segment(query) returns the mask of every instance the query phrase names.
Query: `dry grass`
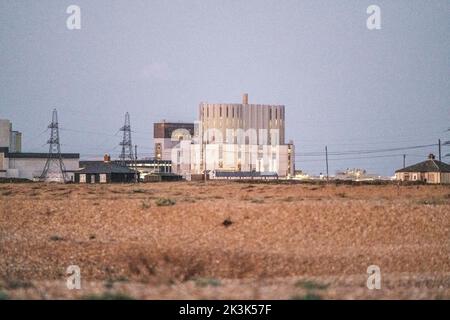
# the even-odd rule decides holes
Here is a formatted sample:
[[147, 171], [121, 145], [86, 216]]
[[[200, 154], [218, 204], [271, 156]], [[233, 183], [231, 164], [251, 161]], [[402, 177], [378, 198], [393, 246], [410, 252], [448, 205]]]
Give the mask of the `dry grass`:
[[[207, 184], [178, 182], [134, 185], [88, 185], [0, 184], [0, 292], [2, 297], [17, 298], [117, 298], [176, 299], [219, 298], [254, 299], [368, 298], [450, 299], [450, 188], [445, 186], [376, 186], [225, 183], [211, 182]], [[73, 264], [81, 266], [83, 290], [65, 289], [66, 267]], [[373, 264], [380, 266], [382, 273], [382, 289], [373, 291], [366, 289], [367, 267]], [[30, 284], [26, 286], [10, 286], [13, 282]]]

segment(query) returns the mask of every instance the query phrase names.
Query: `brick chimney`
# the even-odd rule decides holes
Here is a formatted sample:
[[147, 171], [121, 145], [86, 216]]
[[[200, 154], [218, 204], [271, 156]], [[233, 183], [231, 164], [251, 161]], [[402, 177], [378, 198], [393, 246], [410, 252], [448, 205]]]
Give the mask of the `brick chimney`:
[[243, 99], [242, 104], [246, 105], [247, 103], [248, 105], [248, 94], [246, 93], [243, 94]]
[[110, 155], [109, 154], [105, 154], [104, 157], [104, 162], [107, 163], [111, 161]]
[[435, 155], [431, 153], [430, 153], [428, 157], [428, 159], [433, 160], [435, 159]]

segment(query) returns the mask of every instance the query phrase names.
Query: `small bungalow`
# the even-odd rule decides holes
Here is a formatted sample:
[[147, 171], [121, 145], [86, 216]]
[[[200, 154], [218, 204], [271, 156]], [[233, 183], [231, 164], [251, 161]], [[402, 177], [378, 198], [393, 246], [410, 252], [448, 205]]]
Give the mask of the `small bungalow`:
[[105, 156], [104, 161], [80, 161], [80, 170], [76, 171], [74, 175], [76, 183], [127, 183], [134, 182], [138, 173], [126, 166], [122, 165], [118, 162], [110, 161], [109, 157]]
[[406, 181], [423, 181], [427, 183], [437, 184], [441, 183], [446, 184], [450, 183], [450, 165], [440, 161], [436, 160], [434, 155], [430, 153], [428, 160], [397, 170], [395, 174], [397, 180]]

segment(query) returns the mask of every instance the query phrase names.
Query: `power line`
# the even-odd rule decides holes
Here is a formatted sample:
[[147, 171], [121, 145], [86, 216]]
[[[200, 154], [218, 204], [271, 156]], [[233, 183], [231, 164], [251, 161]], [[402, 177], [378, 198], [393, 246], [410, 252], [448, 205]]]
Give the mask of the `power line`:
[[114, 137], [117, 135], [113, 135], [110, 133], [100, 132], [96, 131], [80, 130], [68, 128], [67, 127], [63, 127], [59, 130], [66, 131], [80, 133], [87, 134], [92, 135], [90, 134], [98, 135], [102, 135]]
[[[429, 144], [427, 145], [422, 145], [406, 147], [394, 148], [379, 149], [365, 150], [352, 150], [337, 152], [328, 152], [329, 155], [335, 155], [339, 156], [340, 155], [361, 154], [366, 154], [377, 153], [388, 152], [399, 151], [417, 149], [426, 148], [434, 146], [436, 146], [439, 144]], [[326, 154], [323, 152], [311, 152], [307, 153], [299, 153], [295, 154], [296, 157], [301, 156], [323, 156]]]
[[[353, 157], [339, 158], [327, 159], [330, 161], [352, 160], [365, 159], [383, 158], [400, 157], [401, 157], [405, 154], [395, 154], [391, 155], [380, 155], [376, 156], [358, 157]], [[311, 162], [323, 162], [323, 159], [307, 159], [305, 160], [300, 160], [296, 161], [296, 163]], [[412, 155], [406, 154], [407, 156], [424, 157], [422, 156], [416, 155]]]

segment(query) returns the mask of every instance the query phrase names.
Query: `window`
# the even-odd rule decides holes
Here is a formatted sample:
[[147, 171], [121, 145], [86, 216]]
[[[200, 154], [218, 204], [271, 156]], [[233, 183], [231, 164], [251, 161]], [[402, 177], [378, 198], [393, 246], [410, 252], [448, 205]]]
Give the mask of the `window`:
[[278, 117], [278, 109], [275, 109], [275, 119], [279, 118]]
[[235, 116], [235, 111], [233, 106], [232, 108], [232, 118], [236, 117]]
[[107, 174], [100, 174], [100, 183], [106, 183], [107, 182], [106, 175]]
[[209, 108], [208, 107], [206, 108], [207, 112], [207, 116], [209, 119]]
[[228, 118], [229, 117], [229, 113], [228, 106], [226, 108], [226, 117]]
[[156, 154], [156, 158], [159, 160], [163, 159], [162, 158], [162, 148], [161, 143], [156, 143], [155, 146]]
[[272, 109], [269, 109], [269, 120], [272, 120]]
[[222, 107], [219, 107], [219, 116], [222, 117]]
[[79, 178], [79, 182], [82, 183], [86, 183], [86, 175], [84, 174], [80, 174]]

